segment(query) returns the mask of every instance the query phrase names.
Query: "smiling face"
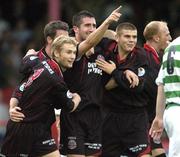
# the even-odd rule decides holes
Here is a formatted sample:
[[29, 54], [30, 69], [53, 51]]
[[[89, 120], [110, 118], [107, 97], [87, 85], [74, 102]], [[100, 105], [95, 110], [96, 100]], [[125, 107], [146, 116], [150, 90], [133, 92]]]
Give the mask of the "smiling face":
[[158, 52], [165, 49], [168, 45], [172, 39], [170, 34], [169, 29], [166, 22], [162, 21], [152, 21], [148, 23], [145, 27], [143, 34], [147, 44], [154, 48], [157, 52]]
[[76, 38], [78, 41], [79, 42], [84, 41], [89, 35], [91, 33], [96, 30], [96, 21], [94, 17], [85, 17], [81, 19], [81, 24], [79, 26], [75, 26], [73, 27], [75, 34]]
[[162, 23], [160, 26], [159, 33], [158, 31], [159, 41], [159, 45], [158, 46], [159, 50], [165, 50], [165, 49], [169, 44], [172, 39], [168, 28], [167, 25]]
[[117, 36], [117, 39], [118, 47], [121, 51], [129, 53], [130, 52], [131, 52], [137, 43], [137, 30], [132, 30], [125, 29], [121, 30]]
[[76, 57], [76, 46], [72, 44], [66, 43], [64, 43], [59, 51], [58, 53], [57, 51], [56, 60], [63, 70], [64, 72], [67, 69], [72, 68], [74, 61]]
[[77, 44], [74, 38], [66, 36], [60, 36], [58, 37], [53, 41], [51, 49], [53, 59], [56, 60], [56, 61], [60, 66], [63, 71], [64, 71], [69, 68], [72, 68], [74, 61], [76, 57], [76, 44]]
[[122, 23], [121, 23], [117, 26], [116, 31], [116, 39], [118, 46], [118, 50], [120, 54], [122, 54], [126, 55], [132, 51], [136, 45], [137, 43], [137, 29], [133, 24], [126, 22]]

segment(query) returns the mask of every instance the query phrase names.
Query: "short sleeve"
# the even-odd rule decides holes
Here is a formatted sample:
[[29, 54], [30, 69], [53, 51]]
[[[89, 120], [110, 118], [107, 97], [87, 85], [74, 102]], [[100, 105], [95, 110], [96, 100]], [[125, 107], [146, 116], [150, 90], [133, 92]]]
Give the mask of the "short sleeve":
[[161, 67], [159, 71], [158, 76], [156, 79], [156, 84], [158, 85], [163, 84], [163, 66], [161, 64]]

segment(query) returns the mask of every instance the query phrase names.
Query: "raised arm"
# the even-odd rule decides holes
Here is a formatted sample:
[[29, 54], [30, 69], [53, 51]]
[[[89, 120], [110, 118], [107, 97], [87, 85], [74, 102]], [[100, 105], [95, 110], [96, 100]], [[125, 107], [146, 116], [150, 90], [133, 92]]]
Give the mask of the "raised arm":
[[93, 32], [87, 37], [87, 39], [80, 43], [78, 49], [78, 55], [81, 56], [85, 54], [89, 49], [97, 45], [103, 37], [104, 33], [105, 33], [109, 26], [112, 22], [117, 22], [119, 19], [121, 15], [120, 10], [121, 6], [119, 7], [113, 11], [107, 19], [105, 19], [105, 21]]

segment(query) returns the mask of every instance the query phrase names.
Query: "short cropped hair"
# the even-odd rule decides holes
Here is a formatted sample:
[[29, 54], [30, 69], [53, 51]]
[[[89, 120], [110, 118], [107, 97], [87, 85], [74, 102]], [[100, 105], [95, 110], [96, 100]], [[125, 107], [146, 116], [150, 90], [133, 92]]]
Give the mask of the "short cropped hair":
[[69, 25], [65, 22], [58, 20], [56, 21], [52, 21], [47, 24], [46, 25], [44, 29], [44, 38], [46, 39], [48, 36], [52, 38], [53, 39], [54, 39], [56, 35], [56, 31], [58, 30], [62, 30], [69, 31]]
[[122, 32], [121, 31], [125, 29], [126, 30], [137, 30], [136, 26], [134, 24], [127, 22], [122, 22], [124, 23], [120, 23], [116, 28], [116, 32], [118, 35]]
[[95, 18], [95, 16], [90, 12], [86, 10], [83, 10], [79, 12], [73, 16], [72, 21], [72, 25], [75, 26], [79, 27], [81, 25], [82, 21], [82, 19], [86, 17]]
[[167, 25], [167, 23], [163, 21], [152, 21], [146, 25], [144, 31], [143, 30], [143, 35], [146, 41], [149, 40], [150, 40], [154, 37], [153, 36], [158, 34], [160, 30], [162, 24], [165, 25]]

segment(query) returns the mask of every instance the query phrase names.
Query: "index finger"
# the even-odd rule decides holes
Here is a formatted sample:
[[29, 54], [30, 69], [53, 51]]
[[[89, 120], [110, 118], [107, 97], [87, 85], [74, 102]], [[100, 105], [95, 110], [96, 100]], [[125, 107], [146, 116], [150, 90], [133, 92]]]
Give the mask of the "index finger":
[[120, 10], [122, 6], [120, 5], [116, 10], [115, 8], [115, 12], [120, 12]]
[[109, 63], [103, 59], [99, 58], [101, 59], [98, 59], [99, 62], [104, 63]]
[[110, 63], [115, 65], [115, 63], [111, 60], [109, 60]]
[[137, 76], [136, 81], [136, 86], [140, 85], [139, 84], [139, 78]]

